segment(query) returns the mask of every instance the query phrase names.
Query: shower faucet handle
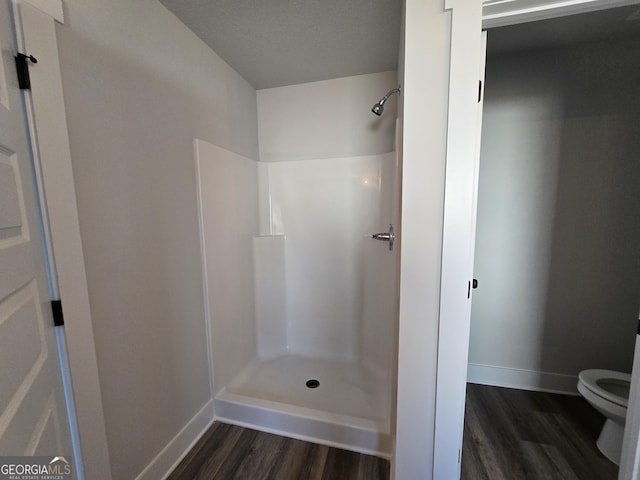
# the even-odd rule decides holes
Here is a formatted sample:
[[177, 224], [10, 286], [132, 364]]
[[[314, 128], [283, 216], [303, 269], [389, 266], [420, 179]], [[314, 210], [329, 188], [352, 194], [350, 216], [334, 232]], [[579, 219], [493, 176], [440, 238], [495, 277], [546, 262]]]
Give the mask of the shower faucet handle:
[[371, 238], [382, 241], [386, 241], [389, 242], [389, 250], [392, 251], [395, 238], [394, 232], [392, 223], [389, 227], [389, 232], [386, 232], [376, 233], [371, 236]]

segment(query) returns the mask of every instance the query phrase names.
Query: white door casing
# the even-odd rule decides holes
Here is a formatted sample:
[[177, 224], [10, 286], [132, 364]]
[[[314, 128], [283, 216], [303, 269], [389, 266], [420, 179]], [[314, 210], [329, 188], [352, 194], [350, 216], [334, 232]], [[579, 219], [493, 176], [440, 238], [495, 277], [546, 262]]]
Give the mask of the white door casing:
[[483, 28], [490, 28], [565, 16], [630, 5], [639, 4], [640, 0], [483, 0]]
[[17, 14], [16, 23], [18, 48], [36, 57], [39, 63], [30, 67], [32, 89], [25, 94], [33, 150], [37, 155], [37, 164], [40, 169], [43, 192], [43, 217], [48, 218], [52, 250], [54, 254], [59, 294], [63, 301], [65, 325], [61, 329], [62, 346], [67, 352], [68, 373], [71, 378], [80, 446], [81, 459], [77, 459], [86, 478], [94, 480], [111, 480], [111, 472], [96, 355], [78, 216], [65, 109], [56, 31], [64, 22], [62, 0], [12, 0]]
[[2, 64], [0, 85], [0, 361], [0, 455], [13, 455], [72, 456], [72, 446], [56, 340], [51, 310], [45, 261], [40, 233], [38, 206], [23, 105], [14, 65], [15, 49], [12, 24], [12, 6], [8, 0], [2, 0], [0, 7], [0, 39], [2, 51]]

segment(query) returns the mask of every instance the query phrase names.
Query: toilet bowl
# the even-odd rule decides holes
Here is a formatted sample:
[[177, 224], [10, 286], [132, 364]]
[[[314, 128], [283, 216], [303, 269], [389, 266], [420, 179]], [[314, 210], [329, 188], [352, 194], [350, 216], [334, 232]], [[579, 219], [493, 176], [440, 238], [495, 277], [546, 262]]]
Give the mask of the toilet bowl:
[[580, 371], [577, 387], [580, 394], [597, 410], [607, 418], [596, 444], [600, 451], [610, 460], [619, 466], [620, 460], [631, 378], [630, 374], [608, 370], [595, 369]]

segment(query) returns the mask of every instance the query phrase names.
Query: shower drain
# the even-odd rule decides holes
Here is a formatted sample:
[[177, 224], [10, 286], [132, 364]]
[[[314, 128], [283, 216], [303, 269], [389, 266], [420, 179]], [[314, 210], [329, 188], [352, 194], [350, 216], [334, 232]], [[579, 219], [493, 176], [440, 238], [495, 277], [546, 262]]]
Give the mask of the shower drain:
[[314, 379], [311, 379], [306, 382], [306, 386], [311, 389], [315, 389], [315, 388], [319, 387], [320, 383], [318, 380]]

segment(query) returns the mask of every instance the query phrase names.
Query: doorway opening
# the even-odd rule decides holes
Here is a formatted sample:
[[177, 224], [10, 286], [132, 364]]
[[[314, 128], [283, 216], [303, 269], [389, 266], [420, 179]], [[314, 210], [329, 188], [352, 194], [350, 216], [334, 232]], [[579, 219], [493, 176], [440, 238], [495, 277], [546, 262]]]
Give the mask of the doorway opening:
[[[474, 277], [479, 279], [479, 289], [474, 292], [469, 351], [468, 380], [473, 384], [576, 395], [577, 374], [591, 367], [631, 372], [638, 307], [638, 288], [640, 284], [637, 249], [640, 238], [640, 197], [636, 192], [640, 174], [637, 158], [640, 142], [637, 128], [640, 112], [637, 54], [640, 49], [640, 23], [635, 20], [637, 5], [489, 30], [482, 138]], [[530, 414], [544, 417], [548, 412], [539, 410]], [[523, 447], [535, 449], [533, 441]]]

